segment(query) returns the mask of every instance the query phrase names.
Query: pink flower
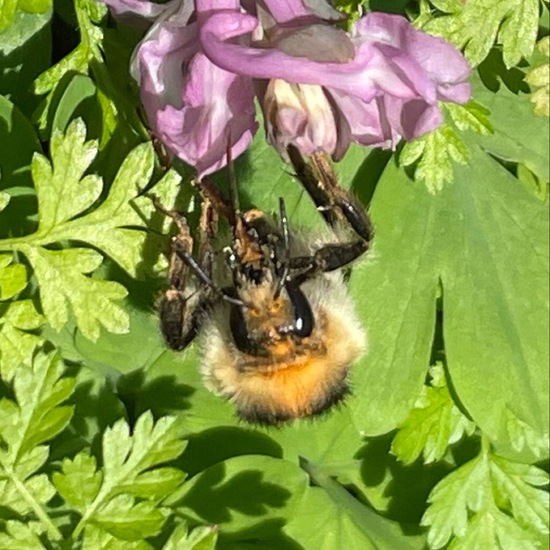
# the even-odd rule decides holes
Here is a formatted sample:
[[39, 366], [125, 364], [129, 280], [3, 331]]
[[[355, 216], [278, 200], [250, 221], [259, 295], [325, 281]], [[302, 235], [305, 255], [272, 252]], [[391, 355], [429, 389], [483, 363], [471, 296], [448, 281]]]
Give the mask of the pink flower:
[[[143, 103], [153, 130], [170, 151], [195, 167], [200, 177], [221, 168], [226, 162], [226, 150], [229, 145], [233, 159], [245, 150], [257, 129], [254, 113], [254, 94], [258, 96], [263, 110], [268, 139], [285, 157], [287, 145], [293, 144], [305, 155], [324, 150], [339, 160], [353, 141], [369, 146], [394, 147], [401, 137], [412, 139], [436, 128], [442, 122], [438, 101], [466, 102], [470, 98], [469, 66], [461, 54], [449, 43], [416, 30], [404, 17], [380, 13], [372, 13], [360, 19], [349, 34], [329, 24], [342, 16], [323, 0], [229, 0], [195, 0], [194, 4], [172, 0], [161, 11], [147, 2], [139, 2], [140, 14], [149, 16], [157, 9], [157, 19], [137, 49], [134, 65], [134, 75], [140, 84]], [[119, 14], [127, 14], [136, 0], [105, 0]]]
[[150, 29], [135, 54], [133, 73], [140, 84], [141, 97], [151, 128], [168, 150], [195, 168], [200, 177], [223, 167], [226, 162], [226, 152], [229, 143], [234, 157], [242, 153], [250, 142], [258, 126], [255, 118], [253, 85], [251, 79], [224, 70], [212, 63], [201, 51], [197, 23], [189, 21], [193, 11], [192, 6], [182, 3], [174, 13], [166, 12]]

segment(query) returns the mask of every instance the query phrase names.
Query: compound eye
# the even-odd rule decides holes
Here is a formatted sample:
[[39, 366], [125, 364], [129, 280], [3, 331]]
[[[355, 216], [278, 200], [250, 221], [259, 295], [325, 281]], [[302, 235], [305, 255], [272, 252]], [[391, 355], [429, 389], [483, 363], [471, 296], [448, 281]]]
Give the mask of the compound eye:
[[249, 353], [249, 340], [246, 322], [241, 307], [235, 305], [231, 305], [230, 318], [230, 328], [235, 344], [240, 351], [245, 353]]
[[312, 310], [309, 301], [303, 292], [297, 284], [292, 282], [286, 282], [285, 288], [293, 309], [293, 315], [294, 321], [292, 325], [278, 328], [281, 334], [292, 334], [298, 337], [302, 338], [310, 336], [314, 326], [314, 319]]
[[247, 325], [242, 307], [232, 303], [230, 313], [230, 328], [233, 339], [236, 346], [241, 352], [256, 356], [265, 355], [266, 351], [262, 349], [260, 342], [250, 338]]

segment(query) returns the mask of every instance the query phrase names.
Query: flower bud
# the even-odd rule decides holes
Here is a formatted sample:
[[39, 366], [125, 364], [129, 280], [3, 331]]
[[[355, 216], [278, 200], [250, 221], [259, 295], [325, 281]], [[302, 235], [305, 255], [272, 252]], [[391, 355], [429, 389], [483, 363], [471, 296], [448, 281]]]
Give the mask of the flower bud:
[[286, 158], [286, 147], [291, 144], [298, 148], [303, 155], [310, 155], [318, 151], [323, 151], [330, 154], [334, 153], [337, 143], [337, 129], [333, 110], [321, 86], [315, 85], [292, 84], [280, 79], [271, 79], [268, 84], [263, 99], [263, 107], [267, 137], [269, 142]]

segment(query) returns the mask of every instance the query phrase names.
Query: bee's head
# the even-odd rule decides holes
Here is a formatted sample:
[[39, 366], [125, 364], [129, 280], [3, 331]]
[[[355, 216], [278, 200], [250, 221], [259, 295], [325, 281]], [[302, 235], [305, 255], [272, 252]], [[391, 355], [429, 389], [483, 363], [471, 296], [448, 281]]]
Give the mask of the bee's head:
[[241, 289], [239, 295], [245, 305], [241, 306], [235, 304], [231, 305], [230, 322], [231, 333], [236, 346], [243, 353], [261, 356], [272, 352], [272, 348], [278, 346], [282, 341], [293, 342], [299, 341], [310, 336], [314, 326], [314, 315], [308, 299], [300, 288], [290, 282], [286, 283], [281, 292], [276, 280], [269, 276], [269, 280], [260, 285], [251, 284]]

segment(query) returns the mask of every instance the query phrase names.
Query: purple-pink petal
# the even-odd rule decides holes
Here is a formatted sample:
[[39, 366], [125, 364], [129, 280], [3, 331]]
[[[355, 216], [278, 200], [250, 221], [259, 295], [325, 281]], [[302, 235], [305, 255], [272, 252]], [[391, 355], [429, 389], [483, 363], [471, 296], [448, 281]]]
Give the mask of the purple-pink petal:
[[341, 118], [347, 122], [349, 137], [358, 143], [366, 146], [388, 148], [394, 149], [400, 137], [398, 133], [392, 126], [387, 116], [383, 96], [379, 96], [370, 101], [366, 102], [355, 96], [343, 93], [338, 90], [328, 89]]
[[134, 70], [140, 82], [141, 96], [152, 129], [169, 151], [195, 167], [200, 177], [215, 170], [226, 164], [227, 147], [235, 158], [245, 150], [257, 128], [254, 109], [252, 82], [248, 78], [225, 71], [210, 62], [200, 51], [197, 23], [188, 23], [192, 12], [182, 6], [182, 11], [154, 24], [137, 51]]
[[255, 117], [252, 86], [249, 80], [220, 69], [209, 61], [202, 53], [195, 55], [189, 67], [189, 78], [183, 83], [182, 102], [183, 106], [179, 108], [169, 105], [157, 113], [157, 131], [162, 140], [173, 153], [195, 167], [199, 178], [226, 166], [228, 146], [234, 159], [241, 154], [249, 145], [257, 128]]
[[416, 92], [396, 76], [388, 65], [382, 55], [373, 48], [362, 46], [356, 54], [354, 59], [346, 63], [328, 63], [312, 61], [305, 57], [292, 56], [275, 49], [257, 48], [229, 42], [231, 38], [246, 36], [255, 30], [257, 19], [246, 14], [222, 12], [213, 14], [202, 22], [200, 29], [200, 39], [203, 50], [214, 63], [228, 71], [262, 79], [279, 78], [293, 83], [316, 84], [332, 87], [358, 96], [367, 101], [375, 96], [382, 82], [393, 89], [395, 94], [405, 97], [414, 97]]
[[438, 101], [466, 102], [470, 96], [470, 68], [460, 52], [444, 40], [424, 34], [400, 16], [374, 12], [360, 19], [349, 34], [326, 23], [341, 16], [324, 0], [173, 0], [163, 5], [137, 0], [103, 0], [120, 16], [137, 15], [156, 20], [139, 47], [134, 61], [133, 74], [139, 80], [143, 103], [153, 130], [171, 152], [195, 167], [200, 177], [225, 166], [228, 146], [234, 159], [248, 146], [257, 128], [254, 110], [254, 88], [268, 92], [262, 99], [269, 141], [283, 154], [290, 143], [307, 155], [322, 149], [340, 159], [353, 139], [364, 145], [394, 148], [401, 137], [412, 139], [436, 128], [443, 122]]
[[263, 0], [262, 2], [270, 13], [274, 20], [279, 24], [285, 24], [293, 21], [300, 20], [305, 21], [315, 19], [338, 21], [345, 19], [345, 16], [340, 12], [336, 10], [325, 0]]
[[[171, 0], [167, 3], [161, 4], [156, 3], [145, 0], [97, 0], [104, 3], [110, 7], [112, 12], [118, 19], [128, 21], [136, 21], [141, 18], [153, 21], [163, 14], [175, 11], [183, 0]], [[188, 3], [192, 4], [192, 0], [184, 0]]]
[[[380, 49], [390, 58], [392, 52], [398, 50], [411, 59], [417, 66], [436, 86], [438, 99], [447, 99], [461, 103], [468, 101], [471, 92], [470, 87], [466, 82], [470, 75], [471, 69], [468, 63], [458, 49], [448, 42], [441, 38], [428, 35], [416, 29], [404, 17], [375, 12], [359, 20], [356, 25], [354, 33], [357, 37], [376, 41]], [[403, 69], [405, 74], [412, 75], [410, 63]], [[428, 101], [432, 98], [422, 94]], [[415, 78], [411, 76], [411, 81], [416, 82]]]

